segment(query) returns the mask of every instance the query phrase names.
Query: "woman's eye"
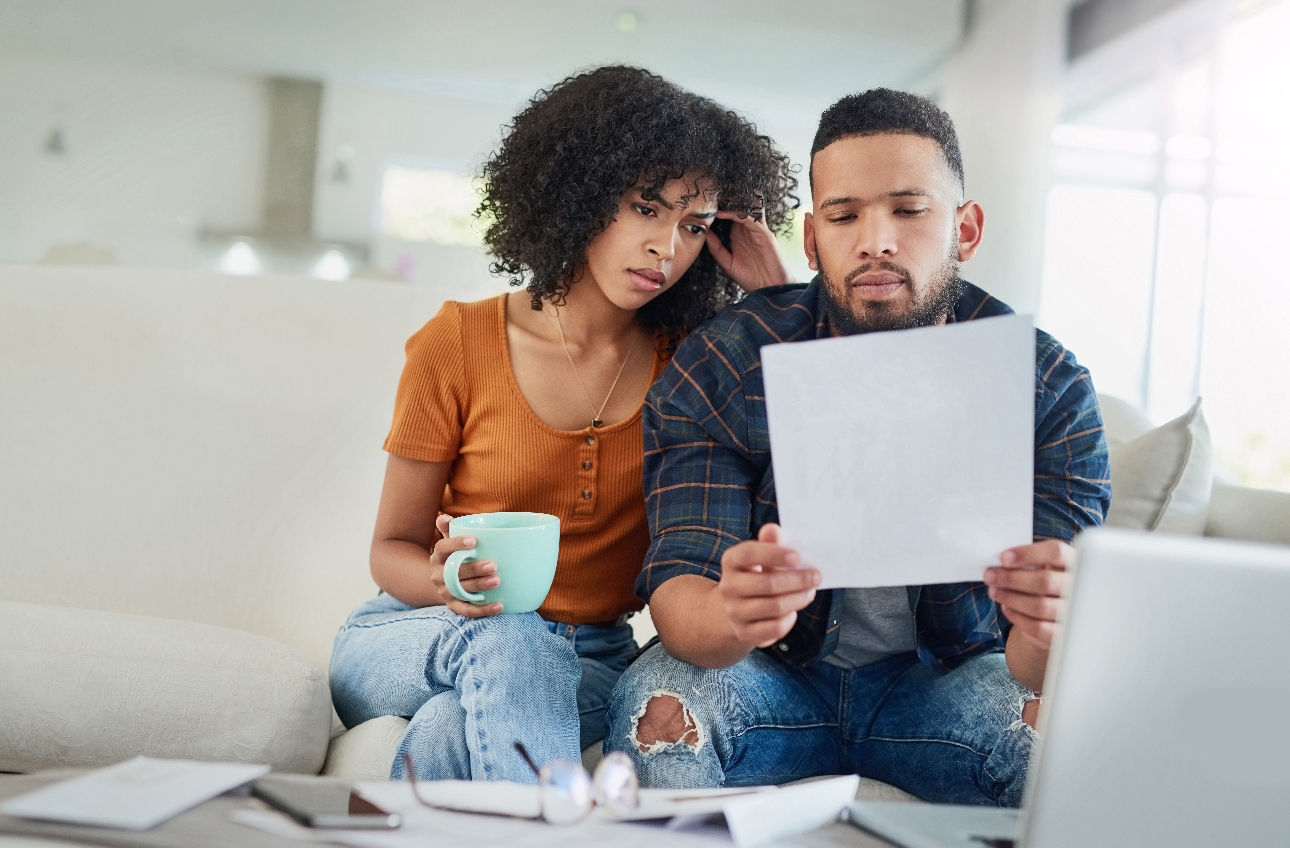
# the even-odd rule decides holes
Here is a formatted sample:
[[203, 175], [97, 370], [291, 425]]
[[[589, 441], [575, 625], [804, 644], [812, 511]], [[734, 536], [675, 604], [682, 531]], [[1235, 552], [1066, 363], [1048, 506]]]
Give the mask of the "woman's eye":
[[692, 224], [685, 227], [688, 231], [695, 235], [702, 235], [706, 233], [707, 227], [703, 225]]
[[653, 209], [647, 205], [639, 204], [634, 204], [634, 209], [639, 213], [646, 216], [650, 216], [655, 214]]

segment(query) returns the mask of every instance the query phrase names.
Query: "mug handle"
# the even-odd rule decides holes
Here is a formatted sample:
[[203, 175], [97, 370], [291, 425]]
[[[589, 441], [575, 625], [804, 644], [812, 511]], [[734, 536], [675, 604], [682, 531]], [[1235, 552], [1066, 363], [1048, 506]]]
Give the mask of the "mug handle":
[[487, 601], [483, 593], [474, 593], [466, 591], [459, 581], [459, 570], [462, 563], [476, 558], [476, 552], [472, 549], [464, 549], [452, 553], [445, 562], [444, 571], [444, 578], [446, 586], [451, 594], [457, 599], [477, 605], [482, 605]]

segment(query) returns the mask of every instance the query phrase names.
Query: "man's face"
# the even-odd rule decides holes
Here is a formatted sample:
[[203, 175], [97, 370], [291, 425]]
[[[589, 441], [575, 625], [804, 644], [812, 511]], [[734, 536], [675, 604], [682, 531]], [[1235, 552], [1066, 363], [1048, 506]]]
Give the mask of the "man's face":
[[970, 258], [979, 243], [982, 220], [980, 205], [960, 202], [960, 187], [935, 140], [908, 134], [881, 134], [840, 139], [821, 150], [813, 157], [813, 213], [806, 218], [805, 247], [811, 268], [821, 272], [823, 306], [834, 336], [943, 323], [959, 297], [962, 284], [958, 274], [959, 262]]

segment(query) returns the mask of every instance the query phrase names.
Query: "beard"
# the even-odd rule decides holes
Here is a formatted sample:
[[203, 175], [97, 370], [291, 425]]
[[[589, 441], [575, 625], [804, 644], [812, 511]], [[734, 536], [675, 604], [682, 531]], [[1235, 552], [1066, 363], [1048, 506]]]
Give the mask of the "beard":
[[866, 304], [864, 314], [855, 314], [849, 300], [839, 296], [816, 251], [816, 263], [821, 276], [820, 296], [830, 331], [837, 335], [853, 335], [879, 331], [908, 329], [938, 324], [951, 313], [964, 291], [964, 283], [960, 277], [957, 244], [953, 244], [952, 253], [935, 273], [926, 289], [920, 293], [915, 286], [912, 274], [903, 266], [887, 261], [863, 264], [847, 274], [842, 286], [849, 290], [850, 280], [871, 270], [879, 269], [900, 275], [915, 297], [910, 305], [881, 301]]

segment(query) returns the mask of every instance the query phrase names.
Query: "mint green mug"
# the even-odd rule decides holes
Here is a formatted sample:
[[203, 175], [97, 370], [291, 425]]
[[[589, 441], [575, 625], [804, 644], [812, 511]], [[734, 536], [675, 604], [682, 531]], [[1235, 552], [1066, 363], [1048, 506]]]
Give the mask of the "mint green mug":
[[[484, 605], [499, 602], [503, 604], [503, 613], [519, 614], [533, 611], [540, 607], [549, 591], [556, 571], [560, 532], [559, 518], [549, 514], [525, 512], [499, 512], [468, 515], [454, 518], [449, 525], [449, 537], [473, 536], [477, 541], [474, 548], [454, 552], [445, 560], [444, 579], [449, 592], [458, 599], [477, 605]], [[480, 593], [468, 592], [462, 587], [459, 576], [460, 565], [468, 560], [491, 561], [496, 564], [500, 585]]]

